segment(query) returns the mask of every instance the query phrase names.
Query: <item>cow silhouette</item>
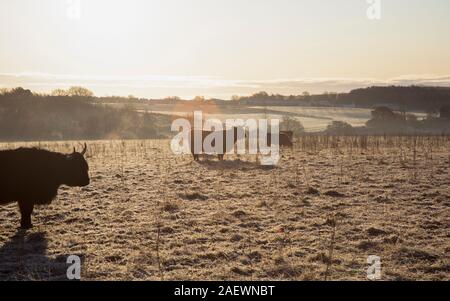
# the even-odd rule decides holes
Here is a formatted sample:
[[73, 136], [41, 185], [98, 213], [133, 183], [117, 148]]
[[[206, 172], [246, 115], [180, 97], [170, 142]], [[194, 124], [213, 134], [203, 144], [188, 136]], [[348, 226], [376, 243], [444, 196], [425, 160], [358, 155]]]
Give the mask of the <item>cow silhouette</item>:
[[72, 187], [81, 187], [89, 185], [90, 181], [88, 173], [89, 168], [87, 162], [84, 157], [88, 146], [84, 143], [84, 148], [82, 152], [76, 152], [74, 147], [73, 153], [69, 154], [65, 154], [34, 148], [21, 148], [14, 150], [8, 150], [0, 151], [0, 205], [2, 205], [14, 202], [18, 202], [21, 215], [21, 228], [28, 229], [32, 227], [31, 216], [35, 205], [46, 205], [50, 204], [57, 194], [58, 190], [61, 185], [66, 185]]

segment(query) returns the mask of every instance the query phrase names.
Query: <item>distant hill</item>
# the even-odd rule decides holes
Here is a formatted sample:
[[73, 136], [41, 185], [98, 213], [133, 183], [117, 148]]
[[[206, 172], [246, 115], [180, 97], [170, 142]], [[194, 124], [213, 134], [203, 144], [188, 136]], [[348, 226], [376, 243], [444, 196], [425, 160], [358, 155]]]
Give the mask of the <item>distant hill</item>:
[[265, 92], [260, 92], [248, 97], [236, 97], [236, 102], [247, 105], [264, 105], [309, 106], [346, 106], [364, 108], [374, 108], [378, 106], [384, 106], [389, 107], [395, 110], [418, 111], [438, 111], [441, 107], [450, 105], [450, 88], [442, 87], [408, 86], [409, 87], [397, 86], [390, 86], [384, 87], [376, 86], [374, 87], [364, 88], [352, 90], [348, 93], [326, 93], [315, 95], [311, 95], [307, 94], [286, 96], [275, 94], [270, 95]]
[[412, 86], [406, 87], [391, 86], [387, 87], [371, 87], [363, 89], [359, 89], [353, 90], [349, 93], [345, 94], [339, 94], [334, 103], [340, 105], [353, 105], [359, 107], [373, 107], [381, 105], [387, 106], [399, 110], [417, 110], [428, 111], [437, 110], [446, 105], [450, 105], [450, 88], [442, 87], [430, 87]]
[[374, 86], [372, 87], [355, 89], [347, 93], [327, 93], [311, 95], [306, 92], [300, 95], [290, 95], [270, 94], [264, 91], [256, 93], [250, 96], [233, 96], [231, 101], [216, 99], [206, 99], [199, 96], [192, 100], [184, 100], [178, 97], [170, 97], [163, 99], [152, 99], [129, 97], [97, 97], [93, 99], [96, 103], [105, 103], [140, 104], [150, 103], [155, 104], [163, 104], [198, 103], [203, 105], [208, 104], [212, 104], [220, 106], [240, 105], [249, 106], [308, 106], [331, 107], [335, 106], [342, 107], [373, 108], [383, 106], [400, 111], [412, 111], [435, 112], [439, 111], [442, 107], [450, 105], [450, 87], [408, 86]]

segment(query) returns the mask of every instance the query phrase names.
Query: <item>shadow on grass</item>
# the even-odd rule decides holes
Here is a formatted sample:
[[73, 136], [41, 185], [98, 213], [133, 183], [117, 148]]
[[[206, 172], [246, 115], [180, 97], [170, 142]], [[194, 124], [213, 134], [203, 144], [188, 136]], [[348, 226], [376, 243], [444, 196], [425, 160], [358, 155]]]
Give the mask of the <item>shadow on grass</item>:
[[69, 266], [66, 262], [68, 255], [61, 255], [54, 258], [50, 258], [47, 253], [48, 241], [45, 232], [27, 233], [27, 230], [18, 230], [16, 234], [8, 241], [0, 247], [0, 281], [10, 280], [13, 281], [39, 280], [64, 281], [68, 280], [66, 273]]
[[249, 161], [243, 161], [239, 159], [234, 160], [225, 160], [221, 161], [213, 160], [202, 160], [195, 162], [201, 165], [208, 169], [213, 170], [257, 170], [255, 169], [262, 170], [271, 170], [276, 168], [276, 166], [272, 165], [265, 166], [260, 164], [259, 162]]

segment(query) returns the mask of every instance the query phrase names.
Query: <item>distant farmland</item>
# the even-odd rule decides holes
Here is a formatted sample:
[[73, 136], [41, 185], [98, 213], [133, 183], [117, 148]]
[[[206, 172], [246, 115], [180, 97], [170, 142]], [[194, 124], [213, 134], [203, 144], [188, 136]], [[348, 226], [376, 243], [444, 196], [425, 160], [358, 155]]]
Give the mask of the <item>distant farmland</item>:
[[[223, 106], [217, 105], [212, 107], [210, 111], [202, 109], [204, 115], [213, 118], [217, 118], [221, 120], [241, 118], [246, 119], [252, 118], [256, 119], [265, 118], [276, 118], [281, 119], [285, 116], [293, 117], [301, 122], [307, 132], [317, 132], [325, 130], [328, 125], [333, 121], [344, 121], [355, 127], [364, 126], [371, 116], [371, 109], [332, 107], [310, 107], [288, 106], [253, 106], [231, 105]], [[186, 116], [193, 113], [193, 108], [189, 106], [170, 104], [161, 104], [141, 104], [133, 105], [137, 111], [177, 116]], [[423, 113], [413, 113], [419, 118], [423, 118], [427, 115]], [[122, 104], [109, 104], [116, 107], [125, 106]]]

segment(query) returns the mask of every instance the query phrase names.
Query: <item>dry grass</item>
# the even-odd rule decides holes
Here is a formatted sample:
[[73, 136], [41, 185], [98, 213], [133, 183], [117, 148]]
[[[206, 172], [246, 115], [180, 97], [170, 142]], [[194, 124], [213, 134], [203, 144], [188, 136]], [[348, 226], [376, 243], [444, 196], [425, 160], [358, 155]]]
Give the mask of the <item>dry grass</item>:
[[[220, 279], [249, 280], [281, 279], [286, 280], [366, 280], [367, 256], [376, 255], [382, 258], [382, 276], [384, 280], [426, 279], [450, 281], [450, 141], [448, 137], [302, 137], [293, 150], [285, 150], [280, 164], [275, 168], [263, 168], [256, 163], [257, 159], [251, 156], [230, 157], [225, 163], [211, 159], [193, 162], [190, 156], [175, 156], [169, 150], [168, 141], [107, 141], [90, 143], [89, 151], [92, 185], [81, 189], [61, 188], [58, 197], [50, 207], [38, 207], [33, 217], [35, 228], [27, 232], [17, 231], [19, 216], [16, 204], [0, 207], [0, 279], [65, 279], [67, 255], [81, 255], [83, 262], [82, 279], [155, 280]], [[74, 143], [69, 142], [51, 143], [42, 142], [41, 147], [59, 151], [69, 151]], [[13, 148], [22, 144], [2, 144], [0, 148]]]

